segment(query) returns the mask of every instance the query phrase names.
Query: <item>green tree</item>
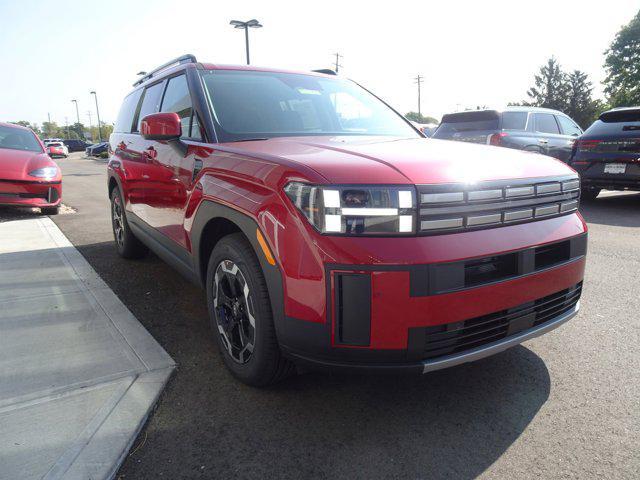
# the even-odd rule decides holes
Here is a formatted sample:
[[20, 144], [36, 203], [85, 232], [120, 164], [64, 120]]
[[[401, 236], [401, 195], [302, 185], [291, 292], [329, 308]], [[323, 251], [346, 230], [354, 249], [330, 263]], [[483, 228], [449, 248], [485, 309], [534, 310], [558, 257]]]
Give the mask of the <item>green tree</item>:
[[575, 69], [572, 73], [566, 74], [565, 79], [567, 87], [567, 95], [565, 113], [575, 120], [585, 130], [597, 117], [602, 107], [601, 102], [594, 100], [592, 96], [593, 87], [586, 73]]
[[567, 105], [568, 90], [569, 90], [565, 77], [560, 65], [555, 57], [551, 57], [544, 66], [540, 68], [539, 73], [534, 76], [534, 81], [535, 85], [529, 89], [527, 93], [529, 101], [522, 102], [526, 105], [549, 108], [564, 111]]
[[432, 123], [439, 124], [438, 120], [432, 117], [419, 114], [418, 112], [409, 112], [404, 116], [409, 120], [418, 123], [423, 124], [427, 124]]
[[41, 135], [41, 131], [38, 125], [34, 123], [34, 124], [29, 123], [31, 122], [21, 120], [20, 121], [10, 122], [11, 123], [17, 125], [23, 126], [31, 129], [39, 136]]
[[[113, 131], [113, 125], [105, 123], [106, 122], [101, 122], [101, 132], [103, 141], [108, 141], [110, 135]], [[100, 138], [99, 131], [97, 125], [91, 127], [86, 131], [90, 133], [91, 141], [98, 142]]]
[[609, 102], [612, 107], [633, 106], [640, 105], [640, 11], [627, 26], [622, 27], [605, 53], [606, 57], [604, 67], [607, 73], [604, 83]]

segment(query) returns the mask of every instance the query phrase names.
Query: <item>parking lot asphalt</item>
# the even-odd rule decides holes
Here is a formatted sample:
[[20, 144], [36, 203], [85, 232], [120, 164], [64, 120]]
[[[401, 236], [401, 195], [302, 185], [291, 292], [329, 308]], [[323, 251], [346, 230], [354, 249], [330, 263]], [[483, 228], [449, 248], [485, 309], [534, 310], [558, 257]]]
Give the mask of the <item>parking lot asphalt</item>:
[[178, 368], [120, 471], [117, 478], [396, 478], [423, 479], [446, 478], [638, 478], [640, 467], [640, 304], [638, 273], [640, 269], [640, 194], [605, 193], [602, 198], [581, 207], [590, 229], [588, 261], [581, 313], [562, 328], [488, 359], [419, 377], [389, 377], [304, 374], [264, 391], [239, 384], [225, 369], [209, 330], [204, 293], [186, 281], [153, 254], [138, 262], [119, 259], [113, 246], [106, 189], [105, 162], [74, 154], [60, 162], [64, 173], [63, 201], [77, 212], [56, 216], [54, 221], [122, 301], [176, 361]]

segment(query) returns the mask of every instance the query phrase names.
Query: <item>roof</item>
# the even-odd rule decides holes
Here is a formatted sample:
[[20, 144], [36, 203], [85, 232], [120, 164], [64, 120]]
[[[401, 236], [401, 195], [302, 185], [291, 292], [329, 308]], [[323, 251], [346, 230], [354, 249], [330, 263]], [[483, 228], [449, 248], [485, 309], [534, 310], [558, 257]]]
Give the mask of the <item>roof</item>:
[[22, 129], [30, 131], [32, 130], [30, 128], [15, 124], [6, 122], [0, 122], [0, 126], [11, 127]]
[[179, 63], [162, 69], [158, 71], [154, 71], [137, 80], [134, 84], [135, 89], [163, 78], [173, 73], [190, 68], [197, 68], [203, 70], [225, 70], [265, 72], [296, 74], [327, 78], [337, 78], [332, 74], [328, 74], [316, 71], [291, 70], [278, 68], [250, 65], [216, 64], [196, 62], [194, 63]]

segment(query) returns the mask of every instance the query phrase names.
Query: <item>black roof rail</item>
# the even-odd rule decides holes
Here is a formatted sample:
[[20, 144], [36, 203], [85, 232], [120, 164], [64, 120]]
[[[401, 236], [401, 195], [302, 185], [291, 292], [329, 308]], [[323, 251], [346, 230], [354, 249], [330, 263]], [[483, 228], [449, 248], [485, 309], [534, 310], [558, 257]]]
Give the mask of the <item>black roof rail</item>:
[[337, 75], [337, 72], [331, 69], [315, 69], [317, 70], [312, 70], [312, 72], [324, 74], [329, 75]]
[[197, 60], [195, 56], [191, 54], [185, 54], [170, 61], [158, 67], [150, 72], [145, 74], [142, 78], [138, 79], [133, 85], [134, 87], [139, 85], [152, 78], [158, 73], [170, 67], [186, 63], [197, 63]]

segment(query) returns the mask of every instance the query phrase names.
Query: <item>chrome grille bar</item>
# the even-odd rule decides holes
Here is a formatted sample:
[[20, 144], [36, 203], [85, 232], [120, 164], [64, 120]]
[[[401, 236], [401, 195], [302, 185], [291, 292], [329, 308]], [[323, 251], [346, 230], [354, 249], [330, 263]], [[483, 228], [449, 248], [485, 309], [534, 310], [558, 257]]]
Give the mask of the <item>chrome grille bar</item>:
[[579, 208], [580, 182], [574, 175], [560, 178], [547, 178], [507, 181], [487, 182], [472, 184], [417, 185], [420, 202], [420, 233], [425, 234], [444, 233], [485, 228], [493, 228], [508, 224], [546, 219], [555, 216], [570, 214]]

